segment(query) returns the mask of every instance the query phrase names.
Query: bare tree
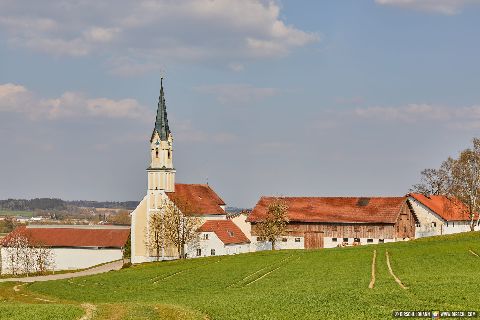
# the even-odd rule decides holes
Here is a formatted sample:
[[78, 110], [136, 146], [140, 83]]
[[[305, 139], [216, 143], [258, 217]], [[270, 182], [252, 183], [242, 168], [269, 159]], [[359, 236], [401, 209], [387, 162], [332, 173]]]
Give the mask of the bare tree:
[[44, 273], [49, 270], [54, 270], [54, 255], [52, 250], [50, 247], [40, 244], [36, 244], [33, 248], [31, 257], [33, 261], [35, 267], [35, 271], [39, 273]]
[[148, 223], [146, 237], [147, 235], [146, 245], [151, 254], [153, 253], [157, 261], [159, 261], [161, 256], [161, 252], [162, 252], [165, 246], [165, 237], [164, 228], [163, 213], [159, 211], [150, 214], [148, 219]]
[[460, 153], [459, 158], [455, 160], [452, 170], [453, 184], [451, 190], [451, 194], [452, 194], [466, 205], [466, 210], [470, 220], [470, 228], [473, 232], [475, 227], [479, 222], [479, 218], [475, 219], [479, 212], [480, 208], [480, 139], [475, 138], [473, 141], [473, 148], [466, 149]]
[[265, 219], [257, 224], [257, 232], [259, 236], [272, 243], [272, 250], [275, 250], [275, 245], [279, 237], [285, 233], [289, 221], [288, 216], [288, 207], [285, 201], [281, 198], [276, 198], [268, 205], [267, 212]]
[[53, 251], [48, 247], [35, 242], [24, 229], [18, 229], [9, 234], [3, 243], [5, 252], [5, 257], [7, 264], [7, 268], [13, 275], [22, 274], [26, 274], [28, 275], [33, 272], [38, 272], [42, 273], [47, 271], [49, 269], [53, 268], [54, 262]]
[[178, 199], [173, 200], [165, 203], [164, 208], [164, 226], [165, 238], [168, 244], [175, 246], [177, 250], [178, 256], [180, 259], [185, 258], [185, 247], [189, 245], [193, 245], [198, 242], [198, 230], [201, 225], [202, 221], [199, 217], [195, 216], [193, 212], [196, 211], [186, 201], [182, 201]]
[[439, 169], [424, 169], [421, 173], [421, 183], [414, 185], [410, 191], [420, 193], [426, 195], [442, 195], [449, 194], [452, 187], [452, 168], [455, 161], [451, 158], [449, 158], [443, 162]]
[[13, 231], [9, 236], [8, 241], [4, 243], [6, 251], [8, 269], [15, 275], [23, 273], [28, 273], [30, 270], [30, 262], [24, 262], [25, 258], [29, 258], [29, 241], [27, 237], [22, 233]]

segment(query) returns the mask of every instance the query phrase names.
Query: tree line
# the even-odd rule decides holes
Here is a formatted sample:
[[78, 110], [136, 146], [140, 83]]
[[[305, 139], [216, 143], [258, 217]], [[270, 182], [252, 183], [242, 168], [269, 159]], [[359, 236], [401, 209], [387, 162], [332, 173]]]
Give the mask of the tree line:
[[36, 198], [31, 200], [23, 199], [12, 199], [0, 200], [0, 210], [21, 211], [48, 210], [66, 210], [68, 206], [100, 208], [108, 208], [114, 209], [118, 208], [125, 209], [135, 209], [139, 202], [137, 201], [125, 201], [121, 202], [115, 201], [93, 201], [83, 200], [67, 201], [56, 198]]

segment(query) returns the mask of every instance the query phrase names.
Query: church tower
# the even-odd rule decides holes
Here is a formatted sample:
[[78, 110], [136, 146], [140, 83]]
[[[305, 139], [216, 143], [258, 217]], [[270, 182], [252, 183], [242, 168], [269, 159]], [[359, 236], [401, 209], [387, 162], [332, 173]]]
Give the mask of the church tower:
[[170, 131], [168, 123], [165, 98], [164, 96], [163, 79], [162, 77], [161, 84], [160, 93], [155, 124], [150, 141], [150, 148], [151, 160], [150, 165], [147, 169], [148, 177], [148, 190], [162, 190], [166, 192], [175, 192], [175, 170], [173, 166], [173, 137]]

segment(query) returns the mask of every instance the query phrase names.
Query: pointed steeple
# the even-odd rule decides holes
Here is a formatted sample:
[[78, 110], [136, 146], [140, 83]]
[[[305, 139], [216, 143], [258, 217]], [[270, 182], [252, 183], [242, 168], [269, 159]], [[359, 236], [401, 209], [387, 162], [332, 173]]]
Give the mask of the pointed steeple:
[[158, 132], [161, 141], [167, 141], [170, 134], [171, 133], [169, 128], [166, 108], [166, 104], [164, 95], [163, 80], [163, 76], [161, 79], [161, 84], [159, 100], [157, 109], [157, 113], [154, 131], [153, 130], [152, 136], [152, 140], [156, 132]]

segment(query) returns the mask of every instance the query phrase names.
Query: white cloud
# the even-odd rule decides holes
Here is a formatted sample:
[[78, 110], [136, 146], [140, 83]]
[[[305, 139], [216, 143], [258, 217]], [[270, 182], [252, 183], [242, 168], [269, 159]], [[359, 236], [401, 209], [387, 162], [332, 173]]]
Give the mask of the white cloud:
[[198, 92], [213, 95], [216, 97], [217, 101], [223, 104], [238, 105], [245, 105], [249, 103], [261, 100], [278, 94], [279, 90], [275, 88], [265, 87], [257, 87], [247, 84], [220, 84], [218, 85], [208, 85], [196, 87], [195, 90]]
[[219, 63], [223, 66], [228, 66], [235, 71], [241, 71], [248, 60], [286, 56], [293, 48], [305, 46], [320, 39], [316, 33], [306, 32], [286, 24], [281, 18], [281, 8], [277, 0], [187, 0], [183, 1], [157, 0], [130, 1], [124, 0], [65, 2], [14, 1], [0, 0], [0, 24], [11, 44], [55, 55], [81, 56], [107, 52], [110, 59], [109, 64], [116, 73], [128, 75], [160, 68], [160, 65], [172, 62], [194, 62], [205, 61]]
[[402, 8], [422, 11], [442, 14], [447, 15], [454, 15], [460, 13], [464, 6], [471, 4], [479, 4], [480, 0], [375, 0], [376, 4], [394, 6]]
[[438, 106], [427, 104], [410, 104], [405, 106], [393, 107], [376, 107], [356, 108], [350, 113], [355, 116], [367, 119], [374, 119], [384, 121], [398, 121], [406, 123], [417, 123], [432, 124], [436, 125], [441, 124], [451, 128], [457, 129], [462, 128], [467, 130], [480, 128], [480, 105], [476, 105], [467, 107], [456, 107]]
[[90, 98], [80, 93], [72, 92], [65, 92], [61, 96], [54, 98], [40, 98], [23, 86], [9, 83], [0, 85], [0, 112], [12, 112], [25, 114], [31, 119], [48, 119], [52, 120], [57, 119], [73, 117], [105, 117], [110, 118], [151, 119], [151, 112], [133, 99], [124, 99], [116, 100], [105, 98]]

